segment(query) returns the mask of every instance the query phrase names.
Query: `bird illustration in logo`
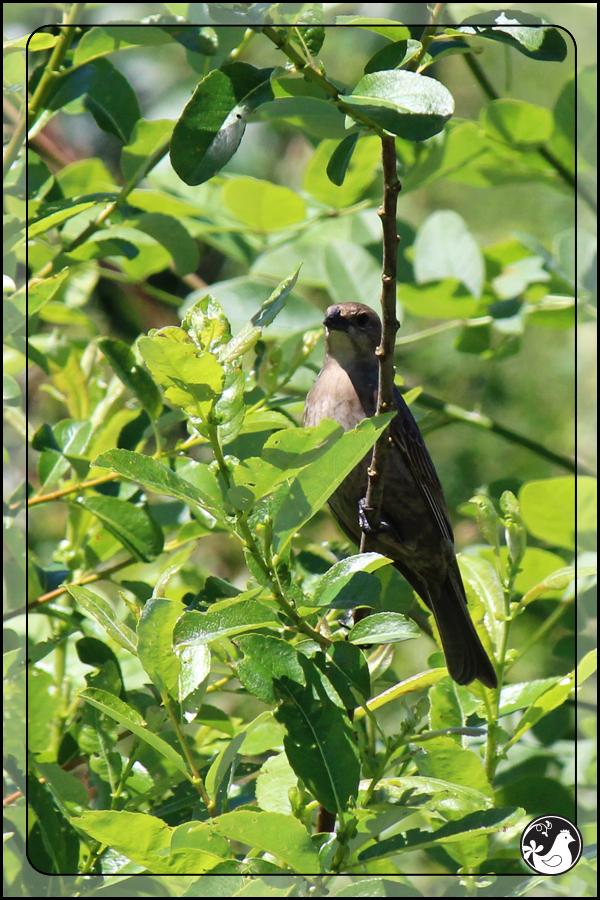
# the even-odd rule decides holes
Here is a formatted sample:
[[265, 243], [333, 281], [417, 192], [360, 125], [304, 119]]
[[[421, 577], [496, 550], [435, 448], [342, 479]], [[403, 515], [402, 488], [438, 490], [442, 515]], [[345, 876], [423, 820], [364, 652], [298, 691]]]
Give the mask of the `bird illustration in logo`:
[[559, 874], [569, 869], [572, 865], [572, 855], [568, 845], [576, 839], [565, 829], [558, 834], [551, 848], [546, 854], [542, 855], [545, 847], [536, 845], [535, 840], [531, 841], [529, 847], [523, 848], [523, 854], [526, 861], [538, 872], [544, 874]]

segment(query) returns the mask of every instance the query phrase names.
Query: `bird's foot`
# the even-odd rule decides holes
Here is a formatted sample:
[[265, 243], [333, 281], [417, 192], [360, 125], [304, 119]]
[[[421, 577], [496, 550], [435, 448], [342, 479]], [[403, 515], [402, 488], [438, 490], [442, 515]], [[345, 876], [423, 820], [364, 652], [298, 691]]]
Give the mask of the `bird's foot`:
[[362, 498], [358, 503], [359, 511], [359, 526], [362, 532], [369, 536], [379, 534], [392, 534], [393, 530], [389, 524], [384, 520], [380, 518], [379, 522], [376, 524], [372, 521], [374, 509], [366, 505], [366, 498]]
[[[373, 517], [374, 509], [366, 505], [366, 498], [362, 498], [358, 503], [359, 511], [359, 526], [362, 532], [369, 536], [376, 536], [378, 535], [389, 539], [384, 543], [388, 547], [390, 540], [396, 545], [396, 549], [401, 549], [411, 553], [415, 551], [417, 546], [415, 541], [407, 541], [398, 529], [381, 517], [378, 523], [373, 523]], [[383, 548], [380, 552], [386, 552]]]

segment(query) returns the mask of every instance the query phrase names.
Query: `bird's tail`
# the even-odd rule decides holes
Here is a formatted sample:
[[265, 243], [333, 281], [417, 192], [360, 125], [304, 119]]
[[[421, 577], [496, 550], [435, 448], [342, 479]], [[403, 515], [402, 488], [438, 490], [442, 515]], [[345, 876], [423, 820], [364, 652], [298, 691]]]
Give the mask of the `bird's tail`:
[[494, 668], [481, 642], [469, 613], [459, 571], [450, 570], [445, 581], [435, 596], [429, 593], [430, 603], [439, 632], [449, 673], [458, 684], [465, 685], [477, 679], [489, 688], [496, 688], [498, 684]]

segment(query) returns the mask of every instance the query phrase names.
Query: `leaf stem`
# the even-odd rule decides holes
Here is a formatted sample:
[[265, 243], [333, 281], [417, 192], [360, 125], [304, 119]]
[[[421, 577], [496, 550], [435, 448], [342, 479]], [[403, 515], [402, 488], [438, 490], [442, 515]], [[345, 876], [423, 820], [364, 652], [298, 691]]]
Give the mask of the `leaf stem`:
[[197, 790], [208, 811], [212, 818], [217, 817], [216, 809], [207, 792], [202, 778], [199, 772], [187, 741], [186, 736], [178, 720], [172, 707], [171, 699], [165, 691], [161, 691], [162, 702], [172, 724], [189, 766], [192, 774], [191, 781], [194, 786]]

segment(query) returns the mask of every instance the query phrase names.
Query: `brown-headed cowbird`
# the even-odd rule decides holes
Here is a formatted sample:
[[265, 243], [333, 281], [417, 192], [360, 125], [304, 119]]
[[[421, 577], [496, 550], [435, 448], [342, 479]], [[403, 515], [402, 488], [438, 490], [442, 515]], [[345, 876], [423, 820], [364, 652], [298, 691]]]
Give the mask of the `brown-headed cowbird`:
[[[414, 417], [400, 393], [394, 387], [394, 406], [398, 411], [390, 426], [391, 445], [387, 458], [381, 512], [381, 526], [371, 537], [369, 548], [391, 558], [395, 566], [433, 613], [439, 632], [449, 673], [458, 684], [467, 684], [478, 678], [488, 688], [497, 688], [496, 674], [476, 632], [468, 611], [465, 591], [456, 559], [451, 523], [440, 482]], [[332, 418], [348, 432], [364, 418], [376, 415], [379, 363], [375, 352], [381, 338], [381, 323], [377, 314], [366, 305], [349, 302], [329, 306], [325, 316], [326, 354], [322, 369], [306, 400], [304, 425], [316, 426], [322, 418]], [[363, 501], [367, 490], [367, 471], [372, 455], [371, 450], [330, 497], [329, 505], [339, 525], [348, 538], [359, 545], [366, 514]]]

